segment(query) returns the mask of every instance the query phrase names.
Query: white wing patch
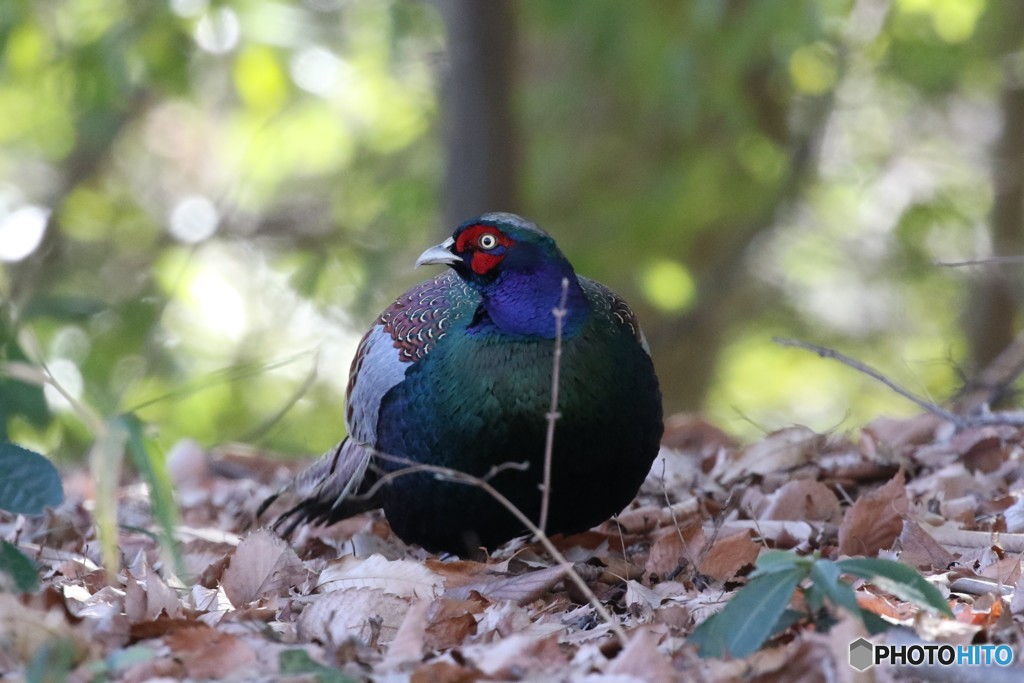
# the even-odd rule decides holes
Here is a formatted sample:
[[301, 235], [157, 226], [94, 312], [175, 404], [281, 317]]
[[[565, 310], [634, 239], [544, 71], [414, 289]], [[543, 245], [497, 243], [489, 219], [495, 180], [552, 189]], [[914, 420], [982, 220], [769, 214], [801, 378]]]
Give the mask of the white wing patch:
[[351, 372], [353, 382], [347, 398], [346, 424], [350, 437], [360, 444], [372, 446], [376, 444], [379, 410], [383, 397], [391, 388], [404, 380], [406, 371], [412, 364], [399, 360], [394, 340], [382, 325], [377, 324], [366, 334], [357, 353], [356, 363]]

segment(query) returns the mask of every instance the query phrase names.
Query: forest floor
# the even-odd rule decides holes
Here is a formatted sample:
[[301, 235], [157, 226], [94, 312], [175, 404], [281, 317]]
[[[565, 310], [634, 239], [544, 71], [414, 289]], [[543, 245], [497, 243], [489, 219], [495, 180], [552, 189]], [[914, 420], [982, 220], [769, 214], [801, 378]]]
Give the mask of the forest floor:
[[[1024, 599], [1021, 558], [1024, 553], [1024, 432], [1015, 426], [954, 427], [927, 413], [907, 420], [879, 419], [851, 434], [819, 434], [795, 425], [743, 447], [700, 418], [670, 419], [662, 453], [636, 501], [616, 519], [586, 533], [554, 540], [567, 565], [527, 538], [512, 542], [483, 562], [433, 555], [399, 541], [379, 514], [366, 514], [328, 528], [305, 528], [288, 544], [252, 521], [257, 504], [292, 473], [286, 465], [240, 446], [206, 454], [189, 443], [174, 449], [168, 462], [181, 510], [179, 571], [157, 542], [146, 487], [132, 483], [119, 488], [120, 568], [103, 568], [92, 517], [93, 483], [85, 472], [65, 475], [66, 503], [43, 518], [0, 517], [0, 536], [15, 543], [41, 567], [42, 589], [34, 594], [0, 593], [0, 675], [33, 678], [128, 681], [163, 679], [468, 682], [481, 680], [668, 681], [682, 680], [813, 681], [891, 680], [908, 672], [885, 664], [860, 673], [849, 665], [850, 643], [867, 634], [863, 619], [827, 603], [807, 611], [803, 591], [795, 591], [790, 607], [805, 614], [781, 625], [758, 652], [742, 658], [701, 658], [688, 636], [746, 583], [758, 557], [773, 549], [835, 560], [846, 556], [890, 558], [915, 569], [942, 593], [955, 618], [940, 617], [898, 597], [893, 587], [846, 576], [860, 608], [896, 626], [872, 641], [900, 638], [954, 644], [1007, 644], [1019, 660]], [[1017, 661], [1013, 666], [918, 670], [912, 675], [950, 680], [1024, 680]], [[576, 572], [593, 594], [582, 591], [568, 572]]]

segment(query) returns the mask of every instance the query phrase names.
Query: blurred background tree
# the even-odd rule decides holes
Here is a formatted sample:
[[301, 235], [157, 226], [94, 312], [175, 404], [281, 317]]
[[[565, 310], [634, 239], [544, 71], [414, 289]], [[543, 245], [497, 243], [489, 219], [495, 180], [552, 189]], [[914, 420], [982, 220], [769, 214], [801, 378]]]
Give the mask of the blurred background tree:
[[838, 347], [928, 397], [945, 399], [1014, 338], [1020, 265], [944, 267], [935, 262], [1024, 253], [1024, 16], [1017, 0], [655, 0], [647, 3], [441, 0], [309, 0], [287, 3], [264, 0], [9, 0], [0, 7], [0, 291], [0, 430], [24, 444], [66, 457], [80, 457], [93, 436], [60, 392], [23, 382], [30, 367], [44, 365], [70, 397], [103, 415], [136, 412], [165, 447], [186, 436], [208, 445], [241, 440], [289, 453], [316, 454], [340, 438], [348, 363], [361, 333], [377, 311], [424, 273], [411, 272], [415, 256], [465, 218], [488, 208], [521, 212], [550, 230], [581, 272], [606, 282], [634, 304], [650, 338], [669, 410], [702, 410], [725, 429], [747, 437], [797, 421], [822, 430], [857, 426], [881, 413], [911, 413], [915, 408], [850, 370], [770, 342], [778, 334]]

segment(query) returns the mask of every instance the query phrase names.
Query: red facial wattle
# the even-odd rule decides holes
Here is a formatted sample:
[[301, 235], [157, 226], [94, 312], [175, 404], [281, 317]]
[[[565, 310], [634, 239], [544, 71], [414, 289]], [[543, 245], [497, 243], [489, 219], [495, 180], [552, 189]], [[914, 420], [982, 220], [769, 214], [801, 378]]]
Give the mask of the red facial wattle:
[[[505, 257], [507, 248], [514, 242], [495, 227], [483, 225], [473, 225], [462, 231], [456, 240], [455, 251], [459, 254], [470, 254], [469, 265], [477, 275], [485, 275], [497, 267]], [[497, 246], [487, 249], [482, 248], [480, 240], [486, 235], [492, 235], [497, 241]]]

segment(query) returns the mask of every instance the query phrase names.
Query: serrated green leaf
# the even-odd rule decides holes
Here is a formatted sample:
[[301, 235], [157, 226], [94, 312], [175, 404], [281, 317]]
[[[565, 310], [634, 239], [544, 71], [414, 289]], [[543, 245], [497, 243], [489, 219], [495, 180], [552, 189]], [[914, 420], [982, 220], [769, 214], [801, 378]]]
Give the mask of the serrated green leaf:
[[898, 562], [875, 558], [851, 558], [835, 562], [841, 572], [864, 578], [879, 588], [899, 598], [950, 617], [954, 615], [940, 592], [913, 568]]
[[705, 620], [688, 639], [697, 646], [701, 657], [717, 657], [730, 656], [743, 658], [757, 651], [769, 636], [784, 613], [796, 587], [806, 574], [803, 567], [792, 567], [785, 571], [777, 571], [754, 578], [733, 597], [722, 611]]
[[13, 580], [15, 590], [24, 593], [35, 592], [38, 587], [38, 580], [37, 569], [31, 560], [27, 557], [15, 546], [5, 541], [0, 541], [0, 570], [10, 575]]
[[840, 579], [841, 571], [835, 563], [828, 560], [819, 560], [811, 567], [811, 579], [833, 605], [840, 606], [855, 616], [861, 616], [861, 611], [857, 603], [856, 596], [851, 587]]
[[46, 507], [55, 507], [63, 501], [63, 492], [60, 477], [56, 469], [48, 459], [37, 453], [8, 442], [0, 442], [0, 509], [19, 514], [37, 515], [42, 513]]

